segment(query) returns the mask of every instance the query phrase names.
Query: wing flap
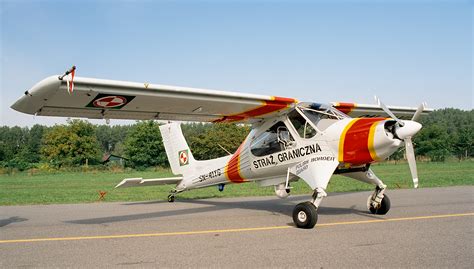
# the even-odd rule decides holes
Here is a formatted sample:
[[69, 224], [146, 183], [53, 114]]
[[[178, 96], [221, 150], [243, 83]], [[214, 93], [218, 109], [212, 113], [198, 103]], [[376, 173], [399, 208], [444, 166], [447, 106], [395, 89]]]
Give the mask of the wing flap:
[[116, 188], [133, 187], [148, 186], [161, 185], [172, 184], [176, 184], [181, 181], [184, 177], [172, 177], [170, 178], [146, 179], [140, 178], [128, 178], [123, 180], [118, 184], [114, 187]]

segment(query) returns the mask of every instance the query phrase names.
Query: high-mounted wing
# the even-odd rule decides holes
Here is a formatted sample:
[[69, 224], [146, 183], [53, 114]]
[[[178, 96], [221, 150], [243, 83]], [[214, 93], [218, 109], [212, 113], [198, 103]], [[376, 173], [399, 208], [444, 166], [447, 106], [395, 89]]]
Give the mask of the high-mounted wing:
[[[348, 103], [338, 102], [334, 102], [330, 104], [332, 104], [335, 108], [353, 118], [360, 117], [390, 117], [379, 105]], [[404, 107], [392, 106], [388, 106], [389, 110], [397, 117], [400, 119], [411, 120], [418, 108]], [[426, 115], [434, 110], [432, 109], [426, 108], [423, 104], [421, 115]]]
[[142, 120], [153, 119], [210, 122], [250, 122], [268, 117], [274, 113], [284, 110], [295, 105], [297, 101], [291, 98], [247, 94], [161, 85], [78, 77], [74, 78], [74, 91], [70, 94], [67, 80], [56, 76], [51, 76], [39, 82], [15, 103], [11, 107], [18, 111], [29, 114], [47, 116], [78, 117], [101, 119], [131, 119]]

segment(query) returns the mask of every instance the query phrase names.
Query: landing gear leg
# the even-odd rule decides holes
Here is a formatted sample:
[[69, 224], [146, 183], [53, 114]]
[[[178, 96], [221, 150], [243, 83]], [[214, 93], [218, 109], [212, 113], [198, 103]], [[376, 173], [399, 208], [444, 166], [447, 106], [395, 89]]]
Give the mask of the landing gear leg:
[[168, 196], [168, 203], [169, 201], [171, 203], [175, 201], [175, 195], [180, 192], [175, 189], [173, 189], [169, 192], [171, 193]]
[[296, 226], [299, 228], [312, 229], [316, 224], [318, 219], [318, 215], [317, 210], [321, 204], [322, 198], [327, 196], [326, 192], [321, 188], [317, 188], [314, 192], [312, 197], [313, 197], [312, 201], [301, 203], [296, 206], [293, 211], [293, 220]]
[[379, 184], [376, 188], [373, 194], [368, 197], [367, 206], [369, 210], [372, 214], [385, 215], [390, 209], [391, 204], [389, 198], [386, 194], [385, 196], [385, 191], [387, 186], [383, 184]]

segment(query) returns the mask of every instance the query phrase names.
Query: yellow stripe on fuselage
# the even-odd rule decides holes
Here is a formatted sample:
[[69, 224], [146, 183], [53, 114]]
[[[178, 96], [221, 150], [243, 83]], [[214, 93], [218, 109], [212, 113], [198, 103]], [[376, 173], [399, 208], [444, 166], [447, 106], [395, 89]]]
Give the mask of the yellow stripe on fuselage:
[[371, 126], [370, 128], [368, 142], [368, 149], [371, 157], [374, 161], [378, 161], [379, 159], [379, 158], [376, 153], [375, 146], [374, 148], [375, 137], [375, 133], [377, 126], [380, 122], [374, 122]]

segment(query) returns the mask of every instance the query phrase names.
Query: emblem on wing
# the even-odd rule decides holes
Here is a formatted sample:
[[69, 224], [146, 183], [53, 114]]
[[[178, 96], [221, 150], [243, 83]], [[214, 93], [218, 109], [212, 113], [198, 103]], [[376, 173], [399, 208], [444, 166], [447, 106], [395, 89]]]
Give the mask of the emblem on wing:
[[115, 95], [99, 94], [86, 106], [89, 107], [102, 108], [115, 109], [119, 109], [123, 107], [128, 103], [135, 98], [135, 96]]

